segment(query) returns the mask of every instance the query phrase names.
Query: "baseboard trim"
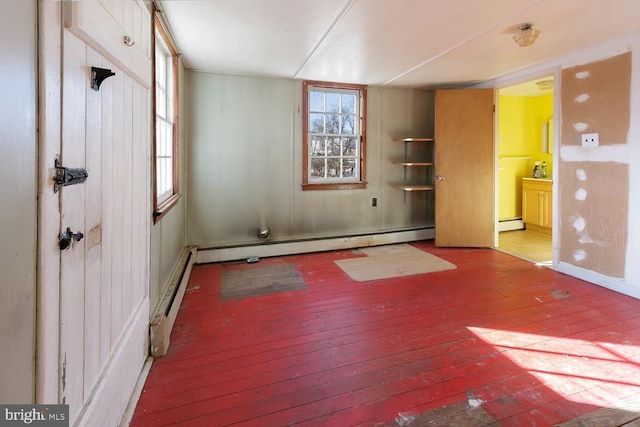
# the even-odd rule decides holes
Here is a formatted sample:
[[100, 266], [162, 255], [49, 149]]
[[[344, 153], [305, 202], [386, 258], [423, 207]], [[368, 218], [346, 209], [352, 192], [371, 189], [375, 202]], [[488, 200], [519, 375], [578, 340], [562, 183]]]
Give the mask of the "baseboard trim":
[[640, 289], [627, 283], [621, 278], [614, 278], [589, 270], [575, 266], [565, 262], [558, 262], [557, 271], [614, 291], [640, 300]]
[[364, 247], [432, 239], [434, 238], [434, 228], [425, 228], [420, 229], [351, 236], [272, 243], [257, 245], [250, 245], [214, 248], [198, 248], [196, 264], [221, 262], [245, 259], [253, 256], [262, 257], [267, 257], [307, 253]]
[[498, 229], [500, 232], [505, 231], [520, 230], [525, 228], [524, 222], [520, 219], [513, 219], [511, 220], [503, 220], [499, 221], [498, 225]]
[[197, 250], [196, 247], [185, 247], [182, 253], [176, 268], [173, 273], [160, 303], [157, 308], [150, 325], [150, 353], [152, 357], [157, 358], [165, 355], [169, 347], [171, 331], [175, 321], [182, 299], [184, 295], [193, 264], [195, 263]]

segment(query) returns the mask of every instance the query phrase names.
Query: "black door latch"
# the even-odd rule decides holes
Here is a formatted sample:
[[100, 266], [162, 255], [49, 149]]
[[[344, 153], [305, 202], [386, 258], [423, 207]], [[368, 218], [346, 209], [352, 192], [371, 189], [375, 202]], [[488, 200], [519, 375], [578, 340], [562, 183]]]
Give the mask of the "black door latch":
[[88, 177], [88, 173], [86, 169], [82, 168], [71, 168], [63, 167], [57, 158], [55, 161], [55, 170], [56, 168], [54, 179], [54, 192], [57, 192], [60, 186], [66, 186], [84, 183]]
[[80, 241], [84, 236], [82, 232], [73, 233], [69, 227], [67, 227], [66, 231], [62, 232], [60, 236], [59, 245], [60, 250], [68, 249], [71, 245], [73, 240]]

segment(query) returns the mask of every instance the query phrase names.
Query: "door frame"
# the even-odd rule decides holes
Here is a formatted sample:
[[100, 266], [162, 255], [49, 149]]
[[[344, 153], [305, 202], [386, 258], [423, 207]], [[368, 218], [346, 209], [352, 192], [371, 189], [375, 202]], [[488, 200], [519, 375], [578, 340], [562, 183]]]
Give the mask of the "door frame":
[[38, 185], [38, 238], [36, 336], [36, 385], [35, 401], [39, 404], [59, 403], [59, 352], [60, 288], [60, 256], [58, 246], [60, 223], [59, 193], [53, 191], [53, 177], [55, 172], [54, 161], [60, 157], [61, 147], [62, 90], [61, 83], [62, 44], [61, 39], [63, 29], [61, 21], [63, 2], [39, 1], [38, 6], [38, 45], [37, 49], [39, 58], [38, 81], [39, 126], [38, 143], [39, 154], [38, 163], [39, 180]]
[[499, 99], [499, 93], [500, 89], [550, 76], [554, 78], [553, 99], [553, 151], [552, 156], [553, 160], [552, 181], [552, 258], [552, 263], [551, 268], [557, 271], [558, 261], [558, 211], [558, 196], [559, 180], [558, 167], [560, 156], [560, 147], [559, 124], [561, 121], [561, 104], [560, 100], [561, 84], [561, 67], [557, 66], [537, 71], [533, 73], [519, 75], [515, 77], [500, 79], [496, 79], [494, 83], [495, 96], [496, 100], [495, 106], [494, 125], [494, 157], [495, 191], [494, 195], [495, 211], [495, 233], [494, 240], [496, 245], [494, 249], [498, 248], [499, 242], [499, 196], [500, 192], [499, 179], [499, 110], [500, 106]]

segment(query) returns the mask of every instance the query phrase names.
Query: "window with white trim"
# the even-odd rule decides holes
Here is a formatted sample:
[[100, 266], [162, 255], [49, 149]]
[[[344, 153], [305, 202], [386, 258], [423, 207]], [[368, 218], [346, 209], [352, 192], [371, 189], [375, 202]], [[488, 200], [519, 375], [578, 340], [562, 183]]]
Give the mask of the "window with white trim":
[[154, 84], [155, 88], [154, 99], [155, 120], [154, 162], [154, 217], [155, 221], [159, 220], [168, 210], [176, 204], [179, 197], [177, 160], [178, 156], [177, 149], [178, 148], [176, 127], [177, 75], [177, 52], [161, 21], [157, 17], [154, 21], [155, 25]]
[[365, 127], [366, 87], [361, 85], [318, 82], [305, 82], [303, 100], [303, 142], [304, 146], [303, 189], [349, 189], [365, 187]]

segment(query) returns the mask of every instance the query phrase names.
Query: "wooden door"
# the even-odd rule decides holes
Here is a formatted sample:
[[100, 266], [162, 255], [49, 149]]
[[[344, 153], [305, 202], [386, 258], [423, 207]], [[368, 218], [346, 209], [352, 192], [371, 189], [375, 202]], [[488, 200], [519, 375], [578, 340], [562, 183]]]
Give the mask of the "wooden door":
[[435, 244], [439, 246], [460, 247], [494, 247], [495, 210], [494, 135], [494, 89], [465, 89], [463, 90], [437, 90], [435, 97], [435, 170], [436, 174], [435, 191]]
[[[142, 3], [139, 14], [126, 13], [138, 18], [139, 34], [145, 34], [127, 53], [143, 65], [139, 74], [119, 65], [137, 63], [110, 54], [99, 42], [100, 34], [93, 38], [74, 27], [63, 30], [62, 83], [62, 137], [60, 159], [64, 168], [86, 168], [89, 175], [85, 183], [60, 188], [60, 230], [83, 234], [82, 239], [74, 240], [69, 248], [60, 251], [59, 402], [69, 404], [70, 423], [82, 425], [115, 425], [123, 413], [148, 352], [149, 283], [150, 181], [148, 161], [150, 146], [150, 63], [148, 55], [149, 18]], [[79, 18], [94, 16], [90, 12], [102, 13], [105, 21], [109, 17], [98, 2], [73, 3], [70, 12], [80, 14]], [[103, 81], [97, 91], [92, 88], [93, 67], [111, 70], [115, 75]]]

